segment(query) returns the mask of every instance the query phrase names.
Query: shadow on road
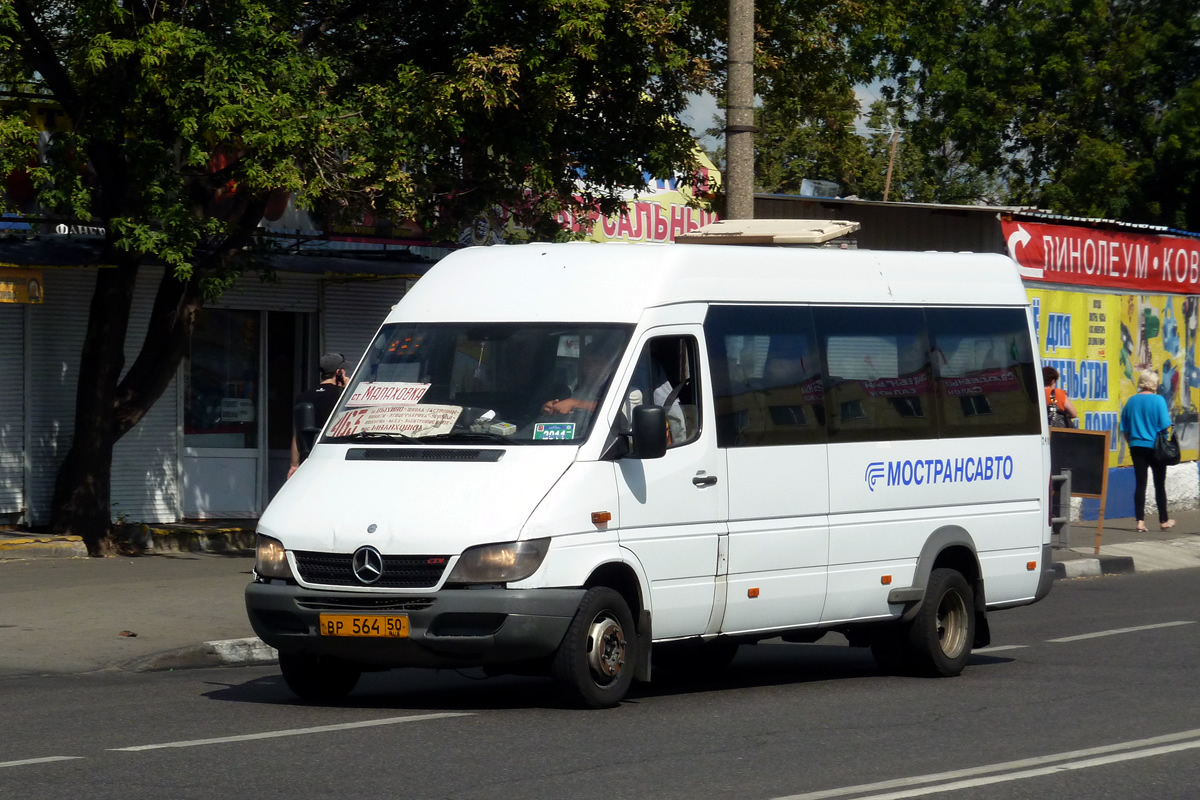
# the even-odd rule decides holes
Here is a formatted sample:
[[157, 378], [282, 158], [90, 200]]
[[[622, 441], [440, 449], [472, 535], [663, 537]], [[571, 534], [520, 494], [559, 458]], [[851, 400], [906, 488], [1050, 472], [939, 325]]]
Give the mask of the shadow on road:
[[[651, 684], [635, 683], [624, 703], [636, 703], [646, 698], [831, 681], [878, 680], [922, 681], [926, 679], [883, 676], [867, 649], [833, 645], [788, 644], [773, 642], [743, 646], [730, 666], [704, 675], [656, 669]], [[345, 708], [411, 710], [433, 710], [564, 709], [573, 707], [562, 699], [552, 682], [546, 678], [509, 676], [488, 677], [480, 670], [397, 669], [378, 673], [365, 673], [353, 693], [337, 706]], [[309, 704], [295, 698], [278, 673], [240, 683], [222, 684], [203, 695], [210, 699], [225, 702], [304, 706]], [[984, 655], [972, 656], [972, 668], [1008, 663], [1013, 659]]]

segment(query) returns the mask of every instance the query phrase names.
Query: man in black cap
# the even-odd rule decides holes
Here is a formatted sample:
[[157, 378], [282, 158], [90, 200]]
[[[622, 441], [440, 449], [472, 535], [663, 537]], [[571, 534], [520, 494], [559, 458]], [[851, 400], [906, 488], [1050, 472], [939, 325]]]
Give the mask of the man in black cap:
[[[296, 399], [296, 405], [307, 402], [314, 406], [317, 427], [323, 428], [341, 396], [347, 381], [346, 368], [348, 364], [342, 354], [328, 353], [321, 357], [319, 363], [322, 379], [320, 384], [313, 389], [299, 394]], [[298, 446], [298, 434], [294, 429], [291, 450], [291, 463], [288, 474], [289, 479], [302, 463]]]

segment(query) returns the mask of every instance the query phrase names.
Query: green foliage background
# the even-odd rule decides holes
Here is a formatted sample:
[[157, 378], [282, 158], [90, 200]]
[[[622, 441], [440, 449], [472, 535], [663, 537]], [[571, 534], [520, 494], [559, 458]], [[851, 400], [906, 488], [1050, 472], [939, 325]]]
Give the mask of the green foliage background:
[[[691, 137], [675, 119], [690, 93], [707, 85], [712, 40], [689, 21], [690, 4], [655, 0], [545, 0], [523, 3], [480, 0], [349, 2], [345, 0], [221, 0], [169, 3], [152, 0], [5, 1], [0, 4], [0, 82], [12, 91], [44, 95], [62, 106], [72, 125], [53, 135], [49, 162], [33, 170], [42, 205], [59, 214], [106, 222], [115, 249], [161, 259], [186, 278], [202, 251], [247, 222], [221, 193], [233, 187], [243, 203], [273, 192], [293, 192], [305, 207], [350, 218], [369, 212], [411, 219], [443, 234], [483, 209], [502, 203], [515, 208], [525, 224], [543, 231], [551, 214], [575, 201], [579, 174], [589, 177], [584, 202], [612, 209], [622, 188], [641, 185], [643, 172], [669, 174], [694, 168]], [[8, 103], [0, 115], [0, 170], [25, 168], [35, 136], [22, 103]]]
[[1200, 170], [1200, 3], [1196, 0], [930, 0], [926, 2], [874, 3], [876, 14], [838, 20], [834, 36], [856, 67], [845, 73], [859, 83], [874, 80], [882, 100], [870, 109], [868, 125], [877, 132], [860, 135], [851, 129], [857, 107], [852, 84], [832, 82], [827, 93], [798, 100], [763, 85], [757, 174], [764, 190], [795, 191], [803, 177], [837, 180], [843, 193], [881, 200], [892, 129], [902, 129], [890, 199], [929, 202], [978, 202], [1032, 205], [1060, 213], [1158, 224], [1200, 230], [1200, 203], [1193, 199]]

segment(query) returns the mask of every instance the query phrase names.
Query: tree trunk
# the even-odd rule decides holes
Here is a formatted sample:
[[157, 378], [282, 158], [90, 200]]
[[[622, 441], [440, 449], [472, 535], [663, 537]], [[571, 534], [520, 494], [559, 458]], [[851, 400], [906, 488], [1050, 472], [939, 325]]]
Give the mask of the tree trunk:
[[57, 475], [51, 513], [51, 528], [55, 533], [81, 535], [91, 555], [99, 555], [101, 542], [109, 535], [111, 515], [110, 503], [112, 451], [116, 440], [114, 425], [116, 387], [124, 364], [124, 348], [139, 260], [125, 253], [109, 253], [116, 258], [117, 267], [99, 269], [90, 307], [78, 378], [73, 440]]
[[161, 396], [174, 377], [187, 352], [197, 313], [204, 303], [200, 280], [194, 278], [184, 281], [177, 279], [172, 270], [166, 269], [159, 284], [143, 344], [134, 362], [116, 389], [115, 438], [119, 439], [139, 422]]
[[51, 529], [56, 533], [81, 535], [91, 555], [102, 555], [102, 545], [111, 532], [111, 477], [113, 449], [117, 440], [135, 426], [161, 396], [186, 356], [195, 318], [204, 301], [200, 276], [229, 272], [235, 260], [250, 243], [266, 202], [266, 194], [246, 202], [235, 230], [194, 265], [190, 279], [180, 281], [168, 267], [159, 283], [145, 339], [133, 364], [122, 380], [126, 335], [140, 259], [123, 252], [109, 253], [119, 265], [115, 268], [99, 270], [90, 308], [77, 388], [74, 439], [57, 474], [51, 514]]
[[185, 356], [196, 314], [204, 301], [198, 280], [179, 281], [170, 269], [165, 270], [157, 291], [145, 338], [136, 360], [123, 378], [124, 346], [137, 268], [135, 264], [127, 281], [113, 279], [115, 270], [101, 270], [91, 306], [77, 392], [74, 441], [58, 472], [52, 509], [52, 528], [55, 532], [82, 535], [91, 555], [98, 555], [111, 523], [111, 468], [114, 443], [137, 424], [166, 390]]

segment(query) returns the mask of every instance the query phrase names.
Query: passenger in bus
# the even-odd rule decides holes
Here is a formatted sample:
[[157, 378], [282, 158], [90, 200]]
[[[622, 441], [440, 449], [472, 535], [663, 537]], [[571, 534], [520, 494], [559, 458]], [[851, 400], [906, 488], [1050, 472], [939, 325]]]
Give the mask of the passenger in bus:
[[[678, 383], [673, 383], [662, 363], [661, 356], [648, 346], [642, 353], [634, 371], [622, 410], [625, 419], [621, 428], [628, 429], [631, 424], [633, 406], [643, 403], [651, 403], [665, 408], [668, 426], [668, 441], [670, 445], [680, 444], [688, 440], [690, 428], [686, 420], [686, 415], [679, 399], [684, 388]], [[670, 340], [670, 344], [677, 344], [676, 340]]]

